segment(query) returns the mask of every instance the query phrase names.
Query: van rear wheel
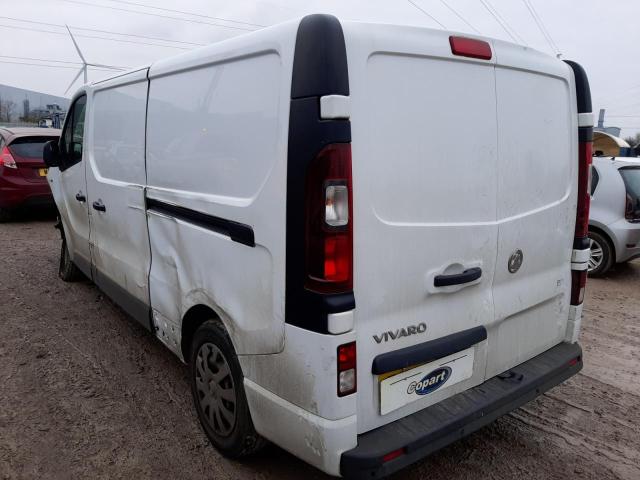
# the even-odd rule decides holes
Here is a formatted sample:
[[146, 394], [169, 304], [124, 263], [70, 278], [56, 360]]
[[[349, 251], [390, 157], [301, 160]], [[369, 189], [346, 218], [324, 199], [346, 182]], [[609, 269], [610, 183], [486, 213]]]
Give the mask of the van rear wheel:
[[190, 368], [190, 379], [195, 407], [201, 424], [207, 436], [215, 447], [224, 455], [230, 458], [239, 458], [247, 456], [259, 450], [266, 442], [255, 430], [250, 414], [243, 385], [243, 375], [236, 355], [227, 333], [219, 322], [208, 320], [195, 332], [191, 347]]
[[590, 258], [588, 264], [588, 272], [591, 277], [598, 277], [604, 275], [609, 270], [613, 264], [613, 250], [608, 240], [602, 235], [596, 232], [590, 231], [588, 234], [590, 242]]

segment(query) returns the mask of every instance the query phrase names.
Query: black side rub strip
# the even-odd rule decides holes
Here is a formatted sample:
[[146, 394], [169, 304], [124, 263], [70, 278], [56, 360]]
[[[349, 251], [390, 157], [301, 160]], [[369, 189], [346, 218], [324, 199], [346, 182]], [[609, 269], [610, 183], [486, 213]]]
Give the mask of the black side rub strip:
[[234, 241], [251, 247], [255, 247], [254, 233], [251, 226], [230, 220], [210, 215], [184, 207], [167, 203], [156, 199], [146, 198], [147, 209], [184, 221], [229, 237]]
[[485, 326], [479, 326], [417, 345], [379, 355], [374, 358], [372, 366], [372, 374], [379, 375], [392, 371], [432, 361], [452, 354], [470, 347], [487, 339], [487, 332]]

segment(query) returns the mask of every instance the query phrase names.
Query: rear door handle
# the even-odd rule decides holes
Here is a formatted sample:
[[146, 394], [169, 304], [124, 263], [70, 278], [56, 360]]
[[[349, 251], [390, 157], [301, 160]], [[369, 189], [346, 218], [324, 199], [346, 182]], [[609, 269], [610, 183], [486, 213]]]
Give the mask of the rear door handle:
[[444, 275], [439, 275], [435, 276], [434, 281], [434, 287], [444, 287], [448, 286], [459, 285], [469, 283], [479, 279], [482, 275], [482, 271], [480, 267], [475, 267], [466, 270], [463, 272], [458, 274]]
[[102, 203], [99, 201], [94, 201], [92, 205], [94, 209], [98, 211], [105, 212], [106, 210], [106, 206]]
[[80, 202], [82, 203], [86, 202], [86, 197], [80, 192], [79, 192], [75, 195], [75, 199]]

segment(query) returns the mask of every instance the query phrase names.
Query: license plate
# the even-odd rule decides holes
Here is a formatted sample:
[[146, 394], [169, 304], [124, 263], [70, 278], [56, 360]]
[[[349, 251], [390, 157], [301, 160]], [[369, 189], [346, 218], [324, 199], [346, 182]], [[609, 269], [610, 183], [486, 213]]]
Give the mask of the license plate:
[[39, 168], [38, 171], [39, 176], [43, 177], [47, 175], [48, 169], [46, 168]]
[[380, 391], [380, 413], [383, 415], [416, 401], [430, 397], [434, 393], [448, 388], [471, 377], [473, 373], [474, 353], [474, 347], [467, 349], [429, 363], [387, 375], [379, 377]]

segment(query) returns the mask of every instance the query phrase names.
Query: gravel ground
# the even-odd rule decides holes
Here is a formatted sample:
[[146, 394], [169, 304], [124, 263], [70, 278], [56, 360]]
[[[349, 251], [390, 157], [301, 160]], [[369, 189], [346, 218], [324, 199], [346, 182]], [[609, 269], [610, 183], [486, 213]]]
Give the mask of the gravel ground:
[[[60, 241], [50, 218], [31, 218], [0, 226], [0, 478], [67, 478], [298, 479], [310, 480], [327, 477], [273, 445], [244, 464], [225, 460], [212, 448], [199, 426], [191, 403], [186, 368], [155, 339], [129, 319], [90, 283], [65, 284], [56, 277]], [[619, 266], [607, 279], [589, 281], [582, 340], [586, 364], [582, 373], [511, 414], [396, 475], [396, 479], [573, 479], [640, 479], [640, 262]]]

